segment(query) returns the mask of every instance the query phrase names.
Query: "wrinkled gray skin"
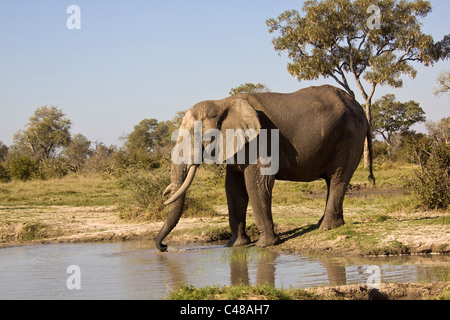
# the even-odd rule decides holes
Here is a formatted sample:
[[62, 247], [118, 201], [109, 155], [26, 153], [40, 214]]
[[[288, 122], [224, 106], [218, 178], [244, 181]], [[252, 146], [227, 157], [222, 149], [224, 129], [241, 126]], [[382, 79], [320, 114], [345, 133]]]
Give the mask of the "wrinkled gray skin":
[[[321, 178], [326, 181], [328, 189], [325, 211], [318, 223], [320, 229], [328, 230], [344, 224], [343, 211], [343, 201], [347, 186], [361, 158], [365, 138], [368, 133], [368, 126], [364, 111], [355, 99], [342, 90], [328, 85], [303, 89], [291, 94], [265, 93], [239, 94], [222, 100], [201, 102], [189, 109], [180, 127], [193, 132], [194, 121], [203, 121], [203, 132], [212, 128], [217, 128], [225, 135], [226, 129], [249, 128], [279, 129], [279, 169], [277, 175], [260, 175], [261, 164], [227, 165], [226, 180], [226, 191], [232, 237], [227, 245], [236, 246], [249, 244], [251, 239], [245, 234], [247, 205], [250, 200], [260, 235], [256, 245], [262, 247], [280, 244], [280, 238], [275, 234], [271, 208], [272, 190], [275, 180], [304, 181], [313, 181]], [[159, 251], [167, 251], [167, 246], [161, 243], [176, 225], [182, 213], [185, 199], [185, 193], [170, 205], [170, 212], [155, 241]], [[171, 183], [168, 189], [172, 195], [178, 190], [185, 180], [190, 165], [178, 165], [172, 164]], [[370, 167], [370, 177], [374, 176]]]

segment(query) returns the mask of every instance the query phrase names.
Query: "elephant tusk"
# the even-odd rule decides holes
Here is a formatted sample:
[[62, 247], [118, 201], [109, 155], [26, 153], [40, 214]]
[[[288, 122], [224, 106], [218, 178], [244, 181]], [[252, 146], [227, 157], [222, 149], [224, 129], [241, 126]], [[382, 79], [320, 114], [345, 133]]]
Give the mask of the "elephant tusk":
[[182, 185], [175, 194], [171, 195], [173, 196], [165, 202], [164, 205], [167, 205], [173, 203], [185, 193], [191, 184], [195, 175], [197, 169], [197, 165], [192, 165], [189, 169], [189, 171], [185, 180]]
[[163, 192], [163, 196], [165, 196], [170, 193], [172, 185], [170, 183], [165, 189]]

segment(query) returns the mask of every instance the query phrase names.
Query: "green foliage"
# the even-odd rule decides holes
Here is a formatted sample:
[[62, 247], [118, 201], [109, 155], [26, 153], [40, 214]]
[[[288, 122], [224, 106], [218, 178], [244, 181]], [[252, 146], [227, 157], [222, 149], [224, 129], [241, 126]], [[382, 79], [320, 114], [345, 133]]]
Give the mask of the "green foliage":
[[[161, 218], [159, 215], [164, 208], [162, 195], [163, 191], [170, 183], [170, 172], [168, 167], [164, 167], [152, 170], [131, 170], [121, 177], [121, 184], [126, 188], [131, 191], [134, 206], [133, 213], [136, 214], [135, 219], [141, 212], [152, 217]], [[130, 212], [128, 212], [128, 217], [130, 217]]]
[[100, 142], [95, 144], [96, 146], [93, 152], [89, 158], [85, 163], [84, 167], [84, 171], [92, 173], [98, 173], [103, 175], [106, 177], [114, 176], [116, 167], [115, 160], [115, 156], [117, 153], [117, 148], [113, 145], [109, 147]]
[[35, 177], [38, 177], [44, 179], [61, 178], [68, 174], [69, 170], [69, 165], [64, 158], [58, 158], [56, 159], [45, 159], [39, 162], [38, 172], [35, 173]]
[[25, 131], [17, 133], [14, 138], [17, 149], [31, 149], [33, 156], [34, 156], [40, 159], [48, 159], [54, 157], [59, 148], [69, 145], [70, 141], [70, 131], [71, 122], [59, 108], [52, 106], [50, 107], [44, 106], [36, 109], [34, 115], [30, 118]]
[[382, 162], [386, 161], [389, 157], [389, 147], [388, 145], [385, 141], [381, 141], [375, 140], [372, 145], [373, 149], [373, 156], [375, 160], [375, 161]]
[[67, 160], [69, 166], [72, 171], [77, 172], [81, 170], [86, 161], [89, 156], [93, 154], [93, 150], [91, 150], [91, 142], [86, 137], [81, 134], [75, 134], [71, 139], [70, 143], [66, 149], [64, 150], [64, 154]]
[[6, 145], [2, 144], [4, 143], [0, 141], [0, 162], [5, 161], [8, 155], [9, 149]]
[[181, 123], [182, 118], [180, 112], [172, 121], [159, 121], [155, 119], [143, 119], [126, 138], [125, 146], [127, 161], [131, 164], [143, 167], [154, 167], [154, 163], [166, 154], [170, 153], [174, 143], [171, 139], [172, 134], [179, 126], [179, 122]]
[[[136, 168], [131, 167], [120, 177], [120, 185], [130, 193], [130, 201], [120, 208], [122, 218], [133, 220], [159, 220], [164, 219], [168, 213], [168, 206], [164, 206], [164, 201], [168, 199], [163, 196], [163, 192], [170, 183], [170, 169], [169, 160], [167, 159], [160, 163], [160, 167], [156, 168]], [[185, 203], [183, 213], [183, 217], [189, 217], [210, 216], [216, 214], [212, 203], [204, 201], [204, 191], [197, 194], [194, 190], [186, 195]], [[211, 185], [206, 181], [202, 181], [201, 185]], [[196, 190], [196, 185], [191, 188]]]
[[0, 182], [8, 182], [12, 179], [11, 178], [7, 169], [1, 164], [0, 165]]
[[229, 93], [230, 95], [234, 95], [244, 93], [249, 93], [266, 92], [270, 92], [270, 90], [266, 85], [259, 83], [255, 85], [256, 84], [250, 83], [244, 83], [246, 84], [242, 84], [237, 87], [231, 89]]
[[391, 94], [387, 94], [380, 99], [374, 102], [372, 106], [372, 127], [374, 131], [382, 135], [389, 146], [392, 142], [391, 139], [393, 134], [397, 132], [406, 132], [413, 124], [425, 121], [425, 113], [418, 103], [412, 100], [405, 103], [395, 101], [395, 95]]
[[421, 204], [427, 208], [434, 209], [446, 209], [450, 203], [450, 146], [446, 140], [435, 136], [429, 137], [425, 137], [415, 144], [410, 146], [409, 155], [414, 162], [419, 165], [419, 169], [415, 170], [412, 178], [407, 179], [408, 187], [418, 198]]
[[444, 141], [445, 143], [449, 144], [450, 142], [450, 116], [442, 119], [437, 123], [433, 121], [429, 121], [425, 124], [429, 134], [431, 136], [436, 140]]
[[[425, 17], [431, 10], [431, 3], [427, 1], [357, 0], [327, 0], [323, 1], [306, 1], [303, 7], [304, 17], [295, 10], [286, 11], [276, 19], [267, 19], [270, 34], [277, 31], [281, 35], [272, 39], [276, 51], [287, 51], [291, 61], [288, 65], [288, 71], [300, 80], [317, 80], [320, 76], [333, 78], [350, 93], [352, 91], [345, 76], [346, 73], [353, 73], [358, 83], [361, 76], [372, 85], [387, 85], [400, 88], [402, 84], [400, 77], [403, 73], [415, 78], [416, 71], [409, 62], [416, 61], [429, 65], [443, 57], [443, 53], [434, 42], [431, 36], [422, 33], [419, 18]], [[370, 15], [366, 12], [370, 5], [376, 5], [381, 10], [380, 28], [369, 28], [367, 24]]]
[[41, 235], [45, 230], [45, 226], [43, 223], [37, 222], [32, 222], [24, 225], [19, 233], [19, 237], [21, 240], [28, 241], [34, 240], [36, 238], [40, 237]]
[[[450, 71], [442, 71], [439, 76], [438, 75], [437, 81], [439, 85], [438, 88], [435, 89], [434, 94], [437, 95], [441, 95], [445, 93], [449, 93], [450, 89]], [[448, 39], [449, 39], [450, 42], [450, 36]]]
[[9, 173], [12, 178], [27, 181], [25, 180], [30, 180], [38, 175], [39, 169], [39, 162], [36, 160], [30, 157], [20, 155], [16, 155], [11, 158], [9, 165]]

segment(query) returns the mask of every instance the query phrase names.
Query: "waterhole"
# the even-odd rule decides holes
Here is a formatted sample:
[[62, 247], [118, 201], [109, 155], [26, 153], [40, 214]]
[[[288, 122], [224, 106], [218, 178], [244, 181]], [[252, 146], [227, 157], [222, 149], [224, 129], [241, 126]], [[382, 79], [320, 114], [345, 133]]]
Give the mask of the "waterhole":
[[159, 253], [151, 241], [129, 241], [110, 243], [56, 244], [0, 248], [0, 299], [164, 299], [172, 289], [179, 288], [180, 282], [199, 287], [210, 285], [226, 285], [242, 283], [253, 285], [266, 283], [281, 288], [307, 288], [320, 286], [352, 284], [366, 284], [373, 271], [373, 266], [378, 266], [382, 282], [413, 282], [436, 281], [447, 279], [450, 269], [450, 256], [415, 256], [356, 258], [321, 258], [290, 254], [285, 254], [252, 247], [246, 248], [227, 248], [224, 244], [178, 246], [171, 246], [169, 252]]

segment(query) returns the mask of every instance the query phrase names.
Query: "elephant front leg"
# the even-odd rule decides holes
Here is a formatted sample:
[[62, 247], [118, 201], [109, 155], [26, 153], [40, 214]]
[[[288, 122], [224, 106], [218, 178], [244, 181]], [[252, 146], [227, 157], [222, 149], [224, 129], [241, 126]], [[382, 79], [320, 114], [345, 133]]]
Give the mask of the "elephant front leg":
[[248, 166], [245, 171], [245, 182], [251, 205], [253, 209], [256, 222], [260, 235], [260, 237], [255, 246], [265, 247], [279, 244], [281, 241], [279, 237], [275, 234], [271, 208], [272, 202], [272, 190], [275, 180], [274, 176], [266, 175], [261, 175], [260, 172], [259, 166]]
[[249, 244], [251, 241], [245, 232], [246, 226], [246, 213], [249, 199], [245, 185], [244, 176], [242, 172], [235, 171], [231, 168], [227, 168], [226, 177], [226, 192], [229, 215], [229, 222], [232, 234], [232, 238], [228, 242], [227, 246], [241, 246]]

